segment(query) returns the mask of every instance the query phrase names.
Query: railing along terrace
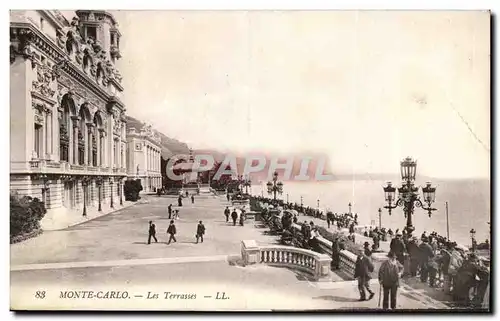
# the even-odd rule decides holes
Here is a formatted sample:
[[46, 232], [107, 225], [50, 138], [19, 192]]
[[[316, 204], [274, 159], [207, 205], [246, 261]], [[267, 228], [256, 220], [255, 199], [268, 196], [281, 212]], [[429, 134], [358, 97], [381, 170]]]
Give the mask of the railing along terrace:
[[252, 240], [242, 241], [242, 255], [245, 265], [256, 264], [266, 264], [271, 266], [286, 267], [304, 271], [312, 275], [315, 280], [328, 280], [330, 275], [330, 266], [331, 258], [326, 255], [308, 250], [289, 246], [271, 245], [258, 246], [256, 242]]

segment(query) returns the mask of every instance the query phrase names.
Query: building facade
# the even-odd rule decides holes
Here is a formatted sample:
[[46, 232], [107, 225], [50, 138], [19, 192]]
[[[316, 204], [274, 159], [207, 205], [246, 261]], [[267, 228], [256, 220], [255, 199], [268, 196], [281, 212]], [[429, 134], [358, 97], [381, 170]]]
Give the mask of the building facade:
[[136, 179], [140, 179], [143, 187], [143, 191], [148, 192], [155, 192], [157, 189], [162, 187], [161, 169], [161, 138], [158, 132], [149, 125], [141, 125], [140, 128], [134, 127], [128, 128], [127, 135], [127, 148], [128, 152], [127, 157], [127, 173], [129, 178]]
[[39, 198], [46, 204], [47, 212], [41, 226], [59, 221], [72, 221], [75, 216], [87, 216], [88, 212], [99, 211], [120, 206], [124, 180], [126, 176], [126, 128], [125, 107], [121, 100], [123, 89], [117, 63], [120, 56], [120, 35], [115, 18], [109, 12], [86, 10], [76, 11], [73, 19], [67, 19], [57, 10], [10, 11], [10, 89], [11, 137], [10, 188], [21, 196], [26, 195]]

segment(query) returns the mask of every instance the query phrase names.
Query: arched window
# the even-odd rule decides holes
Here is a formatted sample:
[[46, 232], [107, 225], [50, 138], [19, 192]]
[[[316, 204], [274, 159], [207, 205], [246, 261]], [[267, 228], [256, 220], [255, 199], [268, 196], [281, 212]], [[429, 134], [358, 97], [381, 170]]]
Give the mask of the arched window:
[[61, 161], [69, 162], [69, 157], [70, 135], [70, 130], [72, 130], [71, 123], [71, 116], [74, 109], [74, 103], [72, 99], [71, 99], [68, 94], [63, 97], [61, 105], [62, 109], [62, 113], [60, 115], [59, 129], [60, 137], [60, 157]]
[[73, 35], [71, 31], [70, 30], [67, 34], [66, 49], [67, 54], [71, 55], [73, 52], [73, 46], [74, 40]]
[[85, 146], [84, 135], [87, 135], [86, 125], [85, 108], [86, 107], [82, 107], [81, 106], [79, 115], [80, 119], [79, 121], [78, 140], [78, 162], [80, 165], [84, 165]]

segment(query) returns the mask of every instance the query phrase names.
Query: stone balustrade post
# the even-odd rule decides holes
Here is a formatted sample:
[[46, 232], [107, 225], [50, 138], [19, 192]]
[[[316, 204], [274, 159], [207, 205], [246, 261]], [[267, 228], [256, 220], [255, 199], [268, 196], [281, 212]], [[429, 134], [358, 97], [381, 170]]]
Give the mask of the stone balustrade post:
[[247, 265], [258, 264], [260, 263], [259, 254], [260, 256], [260, 251], [259, 247], [256, 242], [257, 241], [251, 240], [243, 240], [241, 243], [241, 248], [242, 258], [245, 266]]
[[315, 276], [315, 280], [320, 281], [330, 281], [330, 274], [331, 258], [328, 256], [324, 254], [320, 254], [319, 257], [316, 262]]

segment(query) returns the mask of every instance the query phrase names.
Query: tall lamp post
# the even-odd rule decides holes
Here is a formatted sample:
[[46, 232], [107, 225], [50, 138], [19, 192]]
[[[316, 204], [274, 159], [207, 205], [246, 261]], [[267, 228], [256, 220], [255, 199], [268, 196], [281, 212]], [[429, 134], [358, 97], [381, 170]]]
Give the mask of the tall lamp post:
[[113, 178], [110, 177], [109, 180], [111, 195], [111, 197], [110, 208], [114, 209], [114, 205], [113, 192]]
[[249, 194], [249, 188], [251, 188], [251, 181], [249, 177], [245, 178], [247, 179], [243, 179], [243, 186], [244, 186], [246, 190], [246, 194]]
[[418, 192], [419, 187], [415, 186], [416, 168], [417, 162], [408, 156], [400, 163], [401, 169], [402, 187], [398, 188], [398, 199], [395, 198], [395, 194], [396, 188], [392, 186], [391, 182], [387, 182], [387, 186], [383, 187], [385, 195], [385, 199], [389, 205], [383, 207], [389, 210], [389, 215], [391, 215], [392, 210], [399, 206], [403, 208], [404, 214], [407, 220], [406, 225], [407, 234], [411, 234], [415, 229], [412, 222], [412, 217], [415, 207], [420, 207], [428, 212], [429, 218], [433, 214], [431, 213], [437, 209], [430, 207], [435, 200], [436, 187], [432, 187], [430, 182], [426, 183], [426, 187], [422, 187], [423, 200], [420, 200]]
[[381, 216], [382, 212], [381, 208], [378, 209], [379, 221], [379, 229], [380, 229], [382, 228], [381, 223]]
[[473, 253], [475, 252], [476, 248], [476, 243], [475, 236], [476, 232], [475, 229], [471, 229], [470, 232], [471, 241], [472, 245], [472, 249], [471, 247]]
[[273, 198], [275, 202], [276, 201], [277, 193], [279, 193], [281, 195], [283, 192], [283, 183], [280, 181], [278, 181], [278, 173], [276, 170], [273, 175], [272, 181], [268, 181], [267, 186], [268, 194], [273, 194]]
[[348, 205], [349, 210], [349, 214], [350, 216], [351, 212], [352, 205], [350, 201]]
[[102, 211], [101, 200], [101, 191], [102, 181], [103, 183], [102, 177], [98, 177], [96, 180], [96, 183], [98, 187], [98, 211], [100, 212]]
[[82, 179], [81, 184], [82, 182], [83, 196], [83, 211], [82, 216], [85, 217], [87, 216], [87, 210], [86, 206], [87, 200], [87, 190], [88, 182], [89, 178], [85, 176]]
[[119, 190], [120, 202], [120, 206], [124, 205], [123, 204], [122, 196], [123, 192], [122, 188], [123, 186], [122, 179], [120, 179], [119, 184]]

